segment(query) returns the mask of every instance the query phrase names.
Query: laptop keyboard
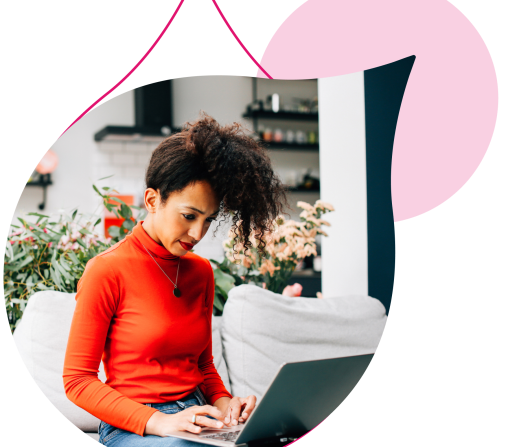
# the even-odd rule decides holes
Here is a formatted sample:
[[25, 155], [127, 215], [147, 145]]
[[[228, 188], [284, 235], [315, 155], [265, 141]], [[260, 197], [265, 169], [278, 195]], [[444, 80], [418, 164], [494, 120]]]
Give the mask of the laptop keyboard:
[[221, 432], [208, 435], [202, 435], [200, 436], [204, 438], [215, 439], [225, 441], [229, 441], [233, 442], [236, 441], [237, 437], [239, 436], [240, 430], [237, 431]]

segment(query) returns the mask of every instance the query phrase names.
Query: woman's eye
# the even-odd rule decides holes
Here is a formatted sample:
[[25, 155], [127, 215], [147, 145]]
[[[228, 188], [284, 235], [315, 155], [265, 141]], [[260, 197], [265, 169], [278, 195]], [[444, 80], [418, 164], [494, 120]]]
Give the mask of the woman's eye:
[[207, 221], [211, 223], [212, 222], [216, 220], [216, 218], [208, 218]]
[[[194, 220], [194, 214], [183, 214], [183, 218], [184, 217], [188, 220]], [[216, 219], [212, 217], [210, 217], [210, 218], [206, 220], [211, 223]]]

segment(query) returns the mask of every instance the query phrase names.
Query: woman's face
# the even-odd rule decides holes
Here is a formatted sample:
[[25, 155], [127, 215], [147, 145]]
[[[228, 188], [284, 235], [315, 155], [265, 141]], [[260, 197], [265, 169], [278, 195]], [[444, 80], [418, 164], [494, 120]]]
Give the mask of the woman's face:
[[220, 204], [218, 198], [207, 181], [199, 181], [185, 187], [182, 191], [171, 193], [163, 206], [161, 205], [159, 192], [150, 188], [145, 191], [145, 205], [148, 211], [148, 215], [143, 224], [145, 231], [158, 243], [162, 245], [174, 255], [181, 256], [186, 253], [205, 236], [212, 222], [217, 216]]

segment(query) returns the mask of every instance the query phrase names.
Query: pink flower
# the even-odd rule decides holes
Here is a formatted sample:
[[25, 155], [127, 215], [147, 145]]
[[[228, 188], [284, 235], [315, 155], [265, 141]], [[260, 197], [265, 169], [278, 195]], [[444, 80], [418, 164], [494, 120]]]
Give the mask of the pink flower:
[[303, 287], [298, 283], [294, 283], [296, 284], [286, 286], [283, 291], [282, 294], [284, 296], [294, 297], [298, 297], [302, 295], [301, 294]]

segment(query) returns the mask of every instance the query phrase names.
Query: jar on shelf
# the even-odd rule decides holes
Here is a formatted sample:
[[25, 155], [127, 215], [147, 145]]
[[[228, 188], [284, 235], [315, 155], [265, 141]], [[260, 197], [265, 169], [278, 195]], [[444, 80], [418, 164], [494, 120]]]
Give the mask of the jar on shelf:
[[273, 135], [273, 140], [276, 142], [283, 142], [284, 140], [284, 135], [281, 129], [280, 128], [276, 128]]
[[264, 131], [263, 136], [263, 140], [268, 142], [272, 141], [273, 137], [272, 131], [271, 128], [267, 127]]
[[296, 143], [301, 144], [306, 144], [307, 142], [307, 137], [305, 132], [301, 130], [298, 130], [296, 133]]
[[295, 134], [293, 130], [290, 129], [286, 131], [286, 136], [285, 141], [288, 143], [294, 143], [295, 141]]

